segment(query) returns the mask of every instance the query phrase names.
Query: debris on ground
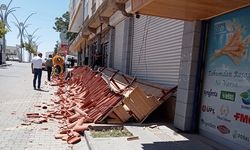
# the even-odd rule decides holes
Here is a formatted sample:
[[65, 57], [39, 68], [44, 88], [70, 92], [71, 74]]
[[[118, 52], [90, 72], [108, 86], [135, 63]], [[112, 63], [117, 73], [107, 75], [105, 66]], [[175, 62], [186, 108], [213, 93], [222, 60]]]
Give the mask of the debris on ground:
[[133, 137], [129, 137], [128, 136], [127, 141], [138, 140], [140, 138], [137, 136], [131, 136]]
[[148, 127], [152, 129], [158, 127], [158, 125], [152, 125]]
[[[138, 122], [143, 122], [148, 116], [151, 113], [173, 94], [176, 90], [176, 87], [165, 89], [149, 84], [137, 81], [133, 78], [120, 74], [116, 71], [114, 72], [107, 69], [103, 69], [95, 72], [85, 65], [84, 67], [79, 67], [72, 70], [66, 79], [62, 73], [54, 77], [53, 78], [53, 82], [50, 83], [51, 86], [58, 86], [57, 90], [55, 93], [55, 98], [51, 99], [53, 104], [44, 103], [35, 105], [33, 106], [41, 108], [47, 112], [43, 114], [35, 113], [27, 113], [26, 115], [31, 123], [43, 123], [49, 120], [56, 120], [60, 125], [58, 133], [55, 134], [55, 138], [63, 140], [70, 144], [78, 143], [81, 139], [80, 134], [86, 130], [95, 123], [112, 123], [121, 124], [127, 122], [131, 117]], [[127, 140], [133, 140], [138, 139], [138, 137], [131, 137]]]

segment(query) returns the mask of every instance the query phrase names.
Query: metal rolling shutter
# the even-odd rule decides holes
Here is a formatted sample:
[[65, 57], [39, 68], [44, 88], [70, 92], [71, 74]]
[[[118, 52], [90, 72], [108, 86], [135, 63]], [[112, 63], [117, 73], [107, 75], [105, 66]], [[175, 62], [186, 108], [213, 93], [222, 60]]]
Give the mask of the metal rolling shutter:
[[120, 23], [115, 26], [115, 36], [114, 53], [114, 58], [113, 56], [114, 60], [114, 69], [122, 70], [122, 66], [123, 54], [123, 49], [124, 35], [124, 31], [125, 21], [121, 21]]
[[[179, 20], [168, 19], [156, 17], [140, 16], [140, 19], [135, 18], [134, 21], [133, 49], [132, 60], [132, 75], [135, 75], [137, 78], [164, 85], [177, 85], [179, 77], [179, 73], [181, 54], [182, 43], [182, 39], [184, 27], [184, 22]], [[144, 41], [143, 43], [143, 38], [147, 31], [146, 45]], [[148, 25], [148, 30], [143, 29]]]

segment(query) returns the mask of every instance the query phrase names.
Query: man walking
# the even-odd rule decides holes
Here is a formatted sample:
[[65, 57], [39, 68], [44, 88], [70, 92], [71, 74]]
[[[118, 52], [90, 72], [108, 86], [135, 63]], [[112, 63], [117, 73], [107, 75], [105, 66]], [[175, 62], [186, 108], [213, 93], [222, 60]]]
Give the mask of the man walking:
[[42, 60], [42, 53], [38, 53], [38, 56], [36, 56], [32, 59], [31, 64], [32, 73], [34, 74], [33, 83], [33, 87], [36, 91], [36, 81], [38, 77], [38, 90], [40, 90], [41, 84], [42, 68], [43, 63]]
[[47, 77], [48, 81], [51, 81], [51, 75], [53, 63], [52, 62], [52, 55], [50, 54], [48, 59], [46, 61], [47, 73]]

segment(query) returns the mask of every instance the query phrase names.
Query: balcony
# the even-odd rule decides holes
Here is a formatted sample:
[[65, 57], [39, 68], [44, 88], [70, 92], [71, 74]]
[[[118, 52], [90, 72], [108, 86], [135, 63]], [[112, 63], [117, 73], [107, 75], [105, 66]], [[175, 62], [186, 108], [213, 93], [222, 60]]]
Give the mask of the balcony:
[[83, 2], [84, 1], [80, 0], [79, 1], [72, 9], [71, 11], [70, 9], [70, 21], [68, 31], [77, 33], [78, 31], [79, 33], [83, 20]]
[[250, 0], [131, 0], [126, 4], [127, 6], [127, 10], [132, 13], [136, 13], [137, 12], [144, 15], [157, 16], [182, 20], [204, 20], [212, 18], [229, 12], [235, 10], [245, 7], [250, 5]]

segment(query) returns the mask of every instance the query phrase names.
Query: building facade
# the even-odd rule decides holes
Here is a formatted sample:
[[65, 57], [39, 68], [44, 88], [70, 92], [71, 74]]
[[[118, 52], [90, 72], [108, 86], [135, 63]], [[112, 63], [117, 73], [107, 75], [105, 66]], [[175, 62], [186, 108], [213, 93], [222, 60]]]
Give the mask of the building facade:
[[[96, 53], [101, 53], [102, 57], [102, 65], [108, 67], [119, 70], [122, 72], [146, 81], [159, 84], [166, 87], [178, 85], [175, 104], [170, 107], [175, 107], [174, 114], [174, 126], [183, 131], [190, 131], [197, 132], [229, 147], [235, 149], [250, 149], [249, 142], [250, 134], [247, 132], [250, 128], [249, 123], [250, 119], [248, 94], [249, 96], [249, 69], [247, 69], [249, 57], [249, 35], [250, 23], [246, 20], [250, 20], [249, 11], [249, 1], [240, 0], [236, 4], [232, 0], [224, 2], [208, 1], [183, 1], [178, 3], [168, 0], [164, 1], [160, 0], [119, 0], [113, 1], [109, 0], [99, 1], [89, 0], [78, 2], [77, 8], [83, 17], [78, 17], [75, 9], [71, 9], [72, 18], [78, 18], [78, 21], [71, 19], [70, 31], [77, 30], [78, 36], [70, 46], [70, 50], [78, 51], [82, 60], [82, 64], [93, 65]], [[183, 5], [188, 2], [191, 5]]]
[[[132, 0], [127, 3], [129, 12], [147, 15], [159, 16], [167, 18], [173, 18], [181, 20], [186, 20], [184, 27], [180, 71], [177, 95], [174, 126], [184, 131], [195, 130], [201, 134], [225, 145], [232, 149], [250, 149], [249, 139], [250, 135], [247, 131], [250, 129], [249, 122], [249, 109], [247, 89], [249, 89], [249, 78], [248, 80], [249, 69], [247, 69], [249, 56], [249, 48], [248, 39], [250, 22], [245, 21], [250, 19], [249, 10], [250, 1], [237, 1], [237, 3], [231, 0], [227, 1], [187, 1], [175, 2], [168, 0], [148, 0], [140, 1]], [[186, 2], [190, 5], [185, 5]]]
[[17, 61], [20, 59], [18, 58], [19, 54], [18, 47], [16, 46], [6, 46], [6, 52], [5, 50], [6, 54], [6, 60], [13, 60]]

